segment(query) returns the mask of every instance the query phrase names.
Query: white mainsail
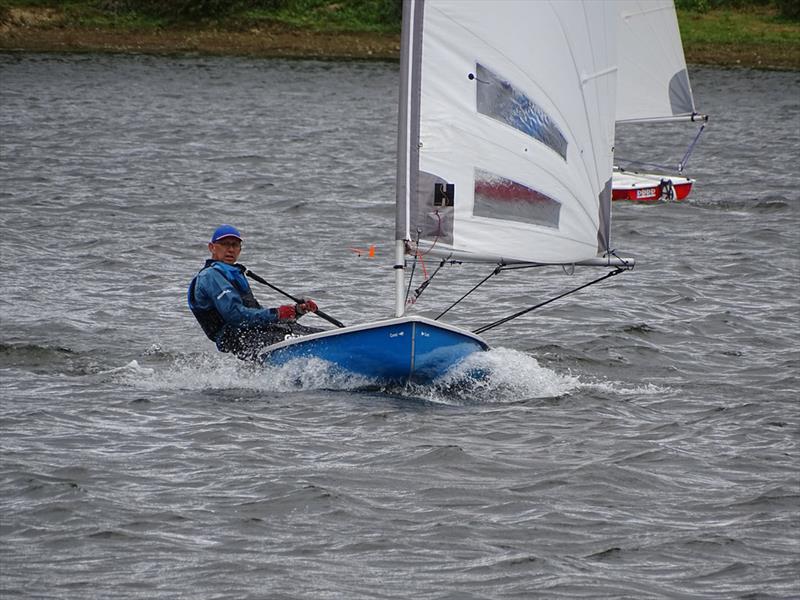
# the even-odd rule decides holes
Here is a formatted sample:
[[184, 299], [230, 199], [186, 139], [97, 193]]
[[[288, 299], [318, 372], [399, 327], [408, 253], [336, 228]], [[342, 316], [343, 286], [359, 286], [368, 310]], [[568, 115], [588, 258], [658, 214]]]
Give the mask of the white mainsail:
[[608, 250], [616, 99], [617, 13], [613, 3], [592, 1], [438, 0], [405, 0], [404, 11], [398, 171], [396, 236], [400, 263], [404, 241], [416, 241], [440, 254], [454, 253], [477, 260], [563, 264], [592, 260]]
[[618, 0], [618, 84], [616, 117], [618, 122], [643, 122], [686, 119], [696, 117], [696, 112], [673, 0]]

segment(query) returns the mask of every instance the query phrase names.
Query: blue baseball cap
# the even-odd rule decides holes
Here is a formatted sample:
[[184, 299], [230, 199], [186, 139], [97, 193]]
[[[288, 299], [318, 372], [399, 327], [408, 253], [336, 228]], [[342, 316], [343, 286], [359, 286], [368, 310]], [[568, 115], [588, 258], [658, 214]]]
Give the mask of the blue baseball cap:
[[242, 237], [239, 231], [234, 227], [230, 225], [224, 224], [215, 230], [211, 238], [211, 243], [217, 243], [220, 239], [228, 237], [233, 237], [241, 241]]

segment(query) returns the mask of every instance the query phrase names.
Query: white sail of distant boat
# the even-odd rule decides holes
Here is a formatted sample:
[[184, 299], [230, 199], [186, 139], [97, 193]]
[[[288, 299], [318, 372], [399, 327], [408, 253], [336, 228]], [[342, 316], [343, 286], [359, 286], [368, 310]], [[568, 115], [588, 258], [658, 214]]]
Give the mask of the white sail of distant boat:
[[619, 22], [617, 31], [618, 49], [618, 91], [616, 117], [618, 122], [646, 122], [691, 119], [697, 115], [681, 40], [675, 7], [672, 0], [617, 0]]
[[[616, 115], [617, 124], [686, 121], [706, 122], [708, 117], [697, 112], [690, 82], [675, 8], [673, 0], [618, 0], [618, 88]], [[694, 181], [685, 177], [674, 175], [662, 175], [617, 169], [614, 176], [614, 199], [659, 200], [665, 193], [677, 200], [683, 200], [688, 194]], [[675, 170], [682, 172], [697, 139], [702, 131], [702, 127]]]
[[617, 16], [612, 3], [594, 1], [438, 0], [408, 0], [404, 3], [398, 150], [395, 272], [396, 318], [319, 333], [267, 347], [264, 362], [277, 365], [299, 357], [322, 358], [342, 369], [382, 381], [427, 383], [442, 375], [469, 354], [488, 349], [488, 344], [474, 333], [427, 318], [406, 315], [409, 255], [434, 254], [452, 260], [486, 261], [495, 265], [590, 265], [616, 268], [602, 279], [632, 267], [632, 261], [611, 255], [610, 242], [612, 155], [615, 126]]

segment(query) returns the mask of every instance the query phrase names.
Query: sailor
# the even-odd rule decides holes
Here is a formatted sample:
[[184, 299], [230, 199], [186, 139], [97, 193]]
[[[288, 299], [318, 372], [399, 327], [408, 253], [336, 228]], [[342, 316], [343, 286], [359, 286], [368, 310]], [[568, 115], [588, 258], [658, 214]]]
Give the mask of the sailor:
[[296, 323], [297, 318], [309, 312], [317, 312], [317, 307], [313, 300], [308, 299], [296, 304], [279, 306], [275, 308], [262, 308], [254, 296], [245, 275], [246, 268], [236, 262], [241, 252], [242, 236], [236, 228], [230, 225], [222, 225], [215, 230], [208, 244], [211, 257], [190, 283], [188, 290], [188, 305], [205, 333], [216, 345], [219, 351], [232, 353], [242, 360], [256, 360], [261, 348], [287, 338], [319, 331], [315, 328], [305, 327]]

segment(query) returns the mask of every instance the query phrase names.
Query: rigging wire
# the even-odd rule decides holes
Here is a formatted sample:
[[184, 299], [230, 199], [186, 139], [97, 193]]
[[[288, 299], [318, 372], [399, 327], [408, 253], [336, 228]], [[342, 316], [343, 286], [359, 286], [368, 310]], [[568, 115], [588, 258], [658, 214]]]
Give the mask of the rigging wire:
[[[633, 160], [618, 156], [614, 156], [617, 163], [623, 162], [627, 164], [629, 168], [643, 167], [659, 169], [670, 171], [674, 170], [676, 167], [669, 165], [665, 165], [657, 163]], [[677, 173], [683, 173], [687, 163], [706, 126], [707, 116], [703, 123], [699, 128], [691, 143], [689, 145], [684, 155], [677, 165]], [[624, 172], [624, 167], [619, 169]]]
[[631, 270], [635, 267], [629, 263], [630, 262], [624, 258], [618, 255], [616, 249], [610, 249], [603, 255], [607, 258], [612, 256], [617, 259], [625, 265], [622, 267], [617, 267], [625, 270]]
[[506, 323], [516, 318], [559, 299], [602, 281], [608, 278], [628, 270], [628, 268], [622, 267], [618, 267], [614, 271], [610, 272], [603, 276], [548, 300], [522, 310], [496, 321], [473, 330], [474, 334], [481, 334], [493, 328]]
[[423, 283], [415, 289], [414, 294], [414, 302], [418, 299], [441, 269], [449, 260], [452, 254], [447, 257], [442, 259], [440, 263], [433, 273], [423, 281]]
[[[415, 296], [411, 303], [415, 302], [418, 297], [427, 286], [429, 281], [439, 270], [444, 263], [440, 264], [434, 273], [429, 279], [424, 261], [424, 257], [432, 251], [438, 242], [441, 235], [442, 218], [437, 209], [433, 212], [437, 218], [437, 225], [436, 234], [430, 247], [424, 252], [420, 252], [420, 239], [422, 231], [421, 227], [417, 227], [417, 236], [414, 242], [415, 248], [413, 252], [414, 258], [405, 297], [405, 304], [408, 305], [416, 266], [418, 260], [420, 262], [425, 280], [421, 286], [415, 290]], [[407, 250], [410, 250], [409, 245], [407, 245]]]
[[685, 154], [679, 163], [678, 167], [678, 171], [682, 173], [694, 148], [698, 141], [706, 126], [704, 122], [699, 129], [694, 139], [689, 146]]
[[414, 277], [418, 256], [421, 260], [418, 250], [419, 246], [419, 238], [421, 234], [421, 228], [417, 228], [417, 235], [416, 244], [417, 248], [414, 252], [414, 257], [410, 274], [407, 288], [405, 296], [404, 304], [407, 306], [409, 302], [409, 298]]
[[463, 295], [457, 300], [449, 306], [442, 312], [438, 316], [433, 319], [438, 320], [443, 316], [449, 311], [482, 285], [490, 278], [503, 270], [503, 265], [498, 265], [493, 271], [471, 289]]

